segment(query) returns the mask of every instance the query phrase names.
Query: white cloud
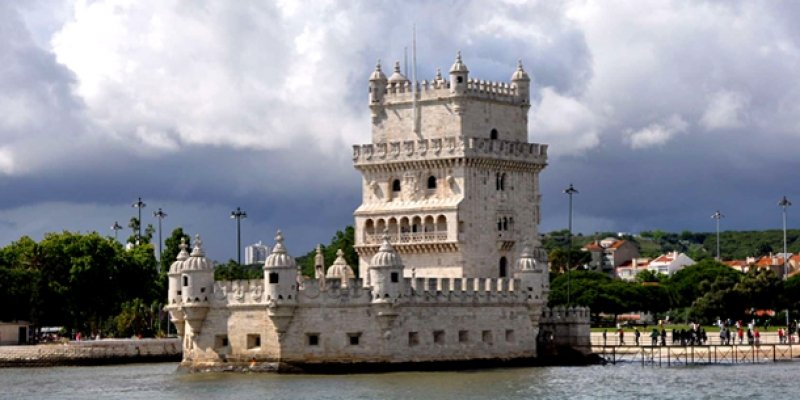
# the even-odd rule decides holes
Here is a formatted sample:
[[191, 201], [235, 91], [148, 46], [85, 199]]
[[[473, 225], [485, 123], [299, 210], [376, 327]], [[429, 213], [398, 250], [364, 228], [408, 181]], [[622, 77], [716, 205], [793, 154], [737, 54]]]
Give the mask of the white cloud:
[[702, 116], [700, 122], [707, 130], [734, 128], [740, 127], [744, 125], [746, 117], [746, 109], [749, 104], [749, 99], [743, 94], [737, 92], [724, 90], [716, 93], [710, 98], [708, 106]]
[[665, 121], [657, 123], [653, 123], [637, 131], [630, 130], [626, 131], [626, 141], [632, 149], [643, 149], [662, 145], [667, 142], [676, 134], [685, 132], [688, 126], [681, 116], [677, 115], [673, 115]]
[[551, 88], [544, 88], [540, 91], [541, 103], [533, 110], [529, 130], [532, 141], [548, 143], [554, 155], [577, 154], [599, 145], [600, 119], [584, 104], [575, 98], [560, 95]]
[[10, 150], [6, 147], [0, 147], [0, 174], [11, 175], [15, 172], [15, 167], [13, 155]]

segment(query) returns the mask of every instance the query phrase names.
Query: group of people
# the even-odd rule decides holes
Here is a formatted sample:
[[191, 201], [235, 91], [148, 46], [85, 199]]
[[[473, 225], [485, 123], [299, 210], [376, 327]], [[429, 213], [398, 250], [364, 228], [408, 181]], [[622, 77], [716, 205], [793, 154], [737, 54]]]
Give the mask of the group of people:
[[[757, 345], [761, 344], [761, 333], [753, 321], [746, 325], [739, 321], [718, 321], [720, 345], [731, 345], [740, 344]], [[703, 327], [696, 323], [691, 323], [688, 329], [671, 329], [671, 345], [691, 346], [708, 344], [709, 340], [707, 333]], [[793, 322], [787, 329], [779, 328], [777, 334], [779, 344], [787, 344], [794, 343], [794, 333], [800, 341], [800, 324]], [[651, 346], [666, 346], [668, 333], [663, 324], [659, 324], [649, 334]], [[633, 345], [638, 346], [642, 345], [641, 341], [642, 331], [636, 326], [633, 330]], [[625, 345], [625, 330], [618, 324], [616, 331], [618, 338], [617, 345]], [[607, 338], [608, 330], [602, 330], [603, 346], [607, 345]]]

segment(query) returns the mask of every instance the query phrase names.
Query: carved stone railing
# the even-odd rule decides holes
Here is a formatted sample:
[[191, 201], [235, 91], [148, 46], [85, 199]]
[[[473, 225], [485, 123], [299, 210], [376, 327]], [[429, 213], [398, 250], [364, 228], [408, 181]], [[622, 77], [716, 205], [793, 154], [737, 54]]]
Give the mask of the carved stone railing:
[[[411, 233], [389, 234], [389, 241], [394, 244], [426, 243], [441, 242], [447, 241], [447, 232], [413, 232]], [[382, 243], [384, 234], [365, 234], [365, 244], [378, 244]]]

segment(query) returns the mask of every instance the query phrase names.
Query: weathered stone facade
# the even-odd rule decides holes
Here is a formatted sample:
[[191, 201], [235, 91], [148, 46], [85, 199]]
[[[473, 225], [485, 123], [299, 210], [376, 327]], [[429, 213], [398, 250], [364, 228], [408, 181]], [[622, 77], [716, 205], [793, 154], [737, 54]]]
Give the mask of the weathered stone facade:
[[439, 75], [431, 82], [420, 82], [415, 92], [398, 67], [388, 80], [378, 66], [370, 78], [370, 104], [373, 122], [373, 144], [354, 146], [354, 165], [363, 173], [363, 203], [355, 212], [357, 250], [360, 256], [358, 279], [340, 255], [326, 275], [321, 256], [316, 259], [315, 279], [303, 279], [279, 232], [275, 246], [265, 262], [263, 280], [213, 282], [213, 265], [205, 258], [199, 237], [191, 254], [184, 248], [169, 271], [168, 309], [183, 341], [184, 365], [193, 369], [214, 368], [279, 369], [331, 365], [397, 365], [415, 363], [528, 360], [536, 358], [540, 323], [550, 286], [544, 250], [538, 248], [539, 194], [538, 174], [546, 164], [546, 146], [526, 142], [530, 79], [519, 64], [510, 84], [471, 80], [459, 54], [447, 81]]

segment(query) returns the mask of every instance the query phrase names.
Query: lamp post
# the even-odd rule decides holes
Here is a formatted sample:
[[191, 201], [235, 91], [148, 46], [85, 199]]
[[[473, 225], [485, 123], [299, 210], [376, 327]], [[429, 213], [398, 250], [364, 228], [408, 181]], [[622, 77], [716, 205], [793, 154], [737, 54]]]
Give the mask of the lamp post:
[[113, 225], [109, 228], [113, 230], [114, 230], [114, 234], [115, 242], [118, 238], [118, 231], [124, 228], [122, 226], [118, 224], [118, 221], [115, 221]]
[[168, 215], [160, 208], [155, 212], [153, 213], [154, 217], [158, 218], [158, 231], [159, 247], [158, 245], [159, 252], [159, 256], [158, 258], [159, 262], [158, 266], [159, 266], [158, 270], [159, 274], [162, 266], [162, 220]]
[[137, 208], [138, 212], [138, 231], [135, 244], [138, 246], [140, 244], [141, 236], [141, 232], [142, 220], [141, 218], [142, 208], [146, 207], [146, 204], [143, 202], [141, 197], [139, 197], [137, 202], [133, 203], [131, 207]]
[[[782, 207], [783, 227], [783, 263], [784, 265], [783, 272], [784, 270], [783, 279], [785, 282], [788, 278], [788, 268], [787, 239], [787, 208], [792, 205], [792, 204], [785, 195], [778, 204], [778, 205]], [[786, 317], [786, 322], [787, 330], [789, 327], [789, 312], [788, 307], [785, 311]]]
[[710, 217], [716, 220], [716, 259], [718, 262], [721, 261], [720, 254], [720, 219], [726, 217], [718, 210]]
[[231, 218], [236, 219], [237, 223], [237, 261], [240, 266], [241, 264], [241, 243], [240, 224], [241, 220], [247, 217], [247, 213], [238, 207], [233, 211], [231, 213]]
[[567, 306], [570, 306], [571, 302], [570, 295], [571, 297], [571, 284], [570, 269], [572, 245], [572, 230], [573, 208], [573, 195], [579, 193], [577, 189], [574, 188], [573, 184], [570, 184], [568, 188], [563, 191], [569, 196], [569, 200], [568, 235], [568, 239], [567, 264], [566, 266], [567, 270]]

